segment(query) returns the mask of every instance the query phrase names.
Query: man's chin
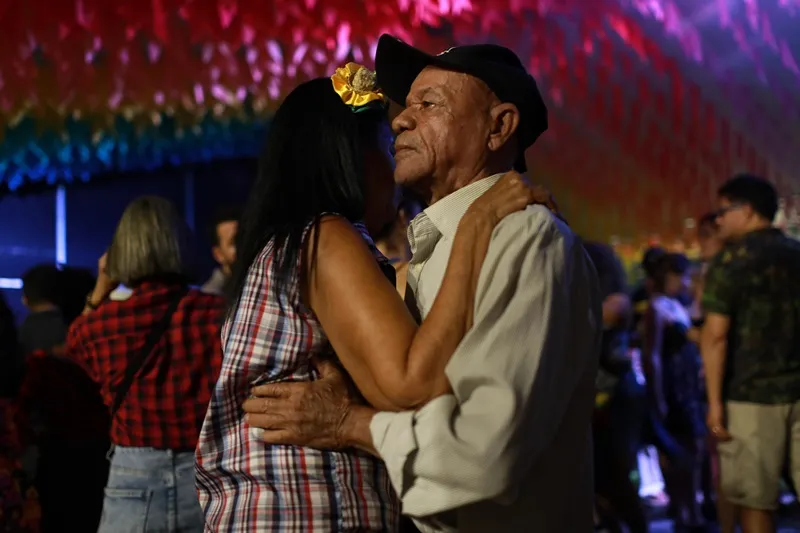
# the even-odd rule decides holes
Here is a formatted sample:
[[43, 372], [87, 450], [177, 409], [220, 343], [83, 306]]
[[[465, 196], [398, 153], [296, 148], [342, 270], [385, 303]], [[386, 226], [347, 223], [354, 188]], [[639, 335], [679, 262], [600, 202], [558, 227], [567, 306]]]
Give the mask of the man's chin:
[[422, 185], [426, 182], [429, 173], [415, 165], [410, 165], [396, 164], [394, 175], [394, 180], [397, 185], [411, 189], [415, 189]]

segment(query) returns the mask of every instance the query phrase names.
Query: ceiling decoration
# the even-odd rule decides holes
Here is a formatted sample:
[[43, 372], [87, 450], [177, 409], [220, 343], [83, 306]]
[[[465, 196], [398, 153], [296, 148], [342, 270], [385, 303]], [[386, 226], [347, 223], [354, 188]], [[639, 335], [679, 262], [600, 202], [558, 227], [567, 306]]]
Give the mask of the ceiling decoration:
[[576, 225], [589, 235], [637, 238], [647, 232], [680, 233], [684, 219], [706, 209], [720, 180], [745, 168], [769, 176], [789, 195], [797, 188], [800, 134], [800, 0], [387, 0], [383, 2], [328, 0], [113, 0], [0, 0], [0, 25], [5, 41], [0, 53], [0, 109], [5, 127], [0, 130], [0, 186], [13, 191], [31, 183], [67, 183], [105, 172], [132, 170], [257, 154], [270, 113], [299, 81], [329, 74], [348, 59], [371, 63], [378, 35], [387, 31], [431, 52], [470, 42], [491, 41], [510, 46], [519, 53], [548, 96], [552, 127], [528, 153], [531, 172], [554, 189]]

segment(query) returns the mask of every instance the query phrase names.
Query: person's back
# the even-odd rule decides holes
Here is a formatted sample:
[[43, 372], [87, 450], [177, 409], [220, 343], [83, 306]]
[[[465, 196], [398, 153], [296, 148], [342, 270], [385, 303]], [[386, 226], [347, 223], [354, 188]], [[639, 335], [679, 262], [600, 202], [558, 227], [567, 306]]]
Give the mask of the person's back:
[[[561, 362], [570, 369], [569, 380], [560, 380], [555, 386], [565, 388], [570, 399], [560, 417], [560, 424], [551, 442], [542, 445], [543, 451], [525, 475], [516, 501], [509, 507], [490, 502], [481, 502], [478, 507], [496, 507], [497, 516], [503, 517], [493, 524], [502, 524], [496, 531], [523, 531], [532, 515], [542, 518], [541, 531], [589, 531], [594, 521], [590, 506], [594, 498], [593, 474], [592, 421], [602, 330], [601, 298], [598, 282], [590, 259], [584, 251], [580, 239], [563, 223], [554, 219], [555, 234], [564, 239], [564, 249], [569, 252], [565, 261], [564, 279], [569, 279], [569, 288], [566, 295], [569, 314], [561, 357], [566, 358], [570, 363]], [[545, 389], [539, 382], [553, 361], [544, 356], [534, 387], [543, 389], [540, 393], [531, 397], [527, 406], [529, 421], [542, 417], [542, 403], [546, 402]], [[554, 218], [545, 208], [528, 208], [524, 214], [532, 221], [543, 217]], [[485, 522], [484, 528], [465, 527], [464, 531], [494, 531], [492, 523]], [[520, 278], [519, 283], [540, 284], [538, 277], [531, 277], [527, 280]], [[557, 250], [556, 243], [537, 251], [544, 254]], [[467, 509], [461, 520], [467, 520], [471, 513]], [[535, 350], [531, 350], [530, 357], [535, 357]], [[569, 332], [579, 333], [573, 337]]]
[[[71, 324], [64, 355], [83, 367], [100, 388], [101, 396], [111, 412], [111, 460], [99, 529], [99, 533], [116, 533], [123, 527], [129, 531], [202, 531], [203, 519], [194, 482], [194, 453], [202, 421], [222, 363], [219, 332], [225, 301], [219, 296], [206, 294], [190, 287], [192, 254], [190, 230], [175, 206], [161, 197], [141, 197], [132, 201], [123, 212], [108, 250], [98, 261], [98, 277], [81, 316]], [[108, 297], [119, 283], [131, 288], [131, 295], [123, 300], [112, 300]]]
[[[538, 526], [543, 531], [588, 531], [594, 522], [591, 505], [594, 498], [593, 472], [592, 423], [602, 329], [601, 297], [595, 270], [579, 239], [565, 224], [558, 220], [545, 208], [536, 205], [501, 222], [496, 234], [519, 223], [515, 218], [524, 219], [524, 223], [540, 227], [539, 231], [554, 237], [554, 241], [537, 250], [539, 254], [556, 253], [563, 246], [565, 256], [563, 276], [569, 283], [567, 293], [560, 295], [568, 309], [567, 322], [563, 325], [562, 350], [558, 356], [567, 360], [556, 363], [553, 359], [557, 352], [542, 354], [534, 387], [535, 392], [521, 408], [529, 411], [519, 424], [519, 431], [524, 432], [527, 425], [536, 425], [536, 419], [555, 415], [543, 413], [542, 405], [551, 397], [550, 387], [564, 388], [564, 393], [569, 399], [565, 410], [559, 414], [559, 424], [552, 441], [541, 444], [542, 451], [523, 478], [518, 495], [507, 494], [510, 505], [484, 501], [475, 505], [476, 515], [484, 517], [484, 527], [470, 527], [463, 531], [523, 531], [532, 514], [543, 520]], [[563, 365], [570, 369], [568, 377], [548, 386], [541, 384], [548, 372], [557, 372], [552, 365]], [[541, 286], [542, 279], [523, 273], [519, 280], [520, 285]], [[486, 522], [487, 508], [495, 508], [495, 522]], [[528, 358], [532, 360], [539, 357], [539, 347], [531, 346]], [[469, 507], [459, 519], [465, 522], [472, 516]], [[459, 364], [454, 359], [450, 365]]]
[[49, 351], [64, 344], [66, 338], [67, 326], [62, 312], [59, 308], [62, 276], [54, 265], [44, 264], [33, 267], [23, 275], [23, 302], [28, 310], [28, 314], [21, 325], [19, 331], [19, 348], [23, 357], [35, 351]]
[[[366, 454], [265, 445], [241, 416], [240, 404], [248, 397], [251, 386], [282, 381], [308, 381], [316, 379], [311, 358], [331, 355], [330, 345], [319, 321], [302, 302], [299, 294], [300, 271], [293, 272], [290, 290], [283, 294], [280, 302], [273, 298], [278, 269], [274, 244], [269, 242], [248, 272], [240, 304], [224, 325], [222, 335], [225, 364], [213, 394], [197, 448], [197, 484], [207, 524], [215, 530], [234, 528], [238, 531], [264, 524], [278, 524], [292, 531], [310, 528], [309, 516], [315, 516], [318, 523], [332, 528], [333, 517], [346, 532], [371, 527], [394, 532], [399, 516], [395, 496], [383, 464], [377, 459]], [[247, 501], [251, 511], [246, 519], [224, 499], [211, 497], [223, 493], [233, 493]], [[358, 228], [380, 263], [392, 269], [374, 246], [364, 226]], [[247, 443], [243, 447], [231, 443]]]
[[[557, 327], [559, 333], [549, 339], [549, 352], [541, 352], [541, 345], [519, 346], [520, 330], [511, 335], [506, 326], [517, 322], [513, 296], [504, 312], [480, 326], [481, 344], [462, 347], [453, 357], [445, 370], [452, 383], [469, 383], [469, 387], [453, 389], [460, 404], [484, 402], [489, 417], [517, 411], [515, 424], [522, 442], [536, 441], [536, 436], [528, 433], [551, 417], [557, 417], [559, 424], [548, 441], [539, 443], [535, 460], [515, 475], [519, 480], [517, 494], [509, 493], [462, 507], [458, 511], [459, 531], [524, 531], [528, 526], [531, 516], [536, 516], [542, 531], [589, 531], [593, 525], [592, 506], [593, 501], [591, 427], [602, 326], [599, 288], [595, 271], [578, 237], [543, 206], [534, 206], [501, 221], [493, 236], [485, 267], [499, 269], [491, 273], [507, 281], [511, 290], [522, 291], [533, 299], [542, 298], [540, 273], [524, 268], [518, 272], [508, 271], [504, 260], [521, 261], [532, 242], [527, 235], [539, 235], [542, 239], [531, 253], [559, 257], [564, 268], [559, 274], [568, 289], [558, 296], [559, 317], [565, 310], [569, 319]], [[522, 404], [507, 405], [509, 391], [502, 386], [506, 368], [493, 368], [490, 355], [483, 364], [483, 349], [493, 349], [517, 352], [516, 365], [538, 364], [539, 369], [532, 384], [533, 392]], [[427, 261], [418, 269], [417, 300], [424, 318], [440, 284], [450, 249], [445, 235]], [[463, 377], [479, 365], [486, 382], [496, 381], [497, 395], [479, 400], [468, 395], [475, 383]], [[545, 406], [553, 393], [553, 387], [559, 388], [558, 397], [569, 397], [558, 414]], [[487, 421], [481, 425], [475, 421], [473, 430], [491, 432], [494, 424]], [[481, 302], [476, 301], [476, 323], [482, 317]], [[531, 317], [525, 328], [537, 329], [541, 326]], [[479, 282], [478, 294], [494, 290]], [[560, 365], [570, 369], [568, 375], [561, 374]], [[443, 208], [448, 201], [446, 197], [438, 205]]]
[[[134, 378], [126, 395], [112, 419], [110, 438], [114, 449], [100, 531], [114, 531], [116, 521], [132, 519], [136, 510], [130, 503], [132, 494], [159, 501], [177, 496], [177, 519], [180, 524], [196, 524], [202, 520], [194, 490], [194, 450], [211, 393], [221, 365], [219, 334], [223, 301], [221, 297], [191, 289], [181, 299], [162, 337], [158, 340]], [[96, 310], [77, 319], [70, 329], [66, 348], [68, 357], [81, 364], [99, 385], [104, 402], [110, 408], [115, 404], [120, 384], [133, 355], [143, 348], [148, 336], [166, 314], [171, 302], [185, 291], [181, 283], [162, 283], [153, 281], [136, 285], [129, 299], [122, 301], [107, 301]], [[155, 505], [143, 516], [153, 525], [169, 519], [166, 511]], [[162, 495], [160, 490], [174, 490], [173, 496]], [[171, 481], [163, 481], [166, 471], [174, 476]], [[133, 485], [134, 478], [141, 486]]]
[[[378, 97], [355, 112], [335, 90], [337, 80], [348, 85], [349, 81], [335, 76], [335, 80], [318, 78], [299, 85], [286, 97], [275, 115], [264, 150], [262, 164], [237, 229], [236, 259], [228, 285], [230, 307], [222, 332], [225, 363], [213, 394], [197, 447], [197, 487], [208, 530], [236, 532], [263, 530], [283, 531], [396, 532], [401, 512], [384, 465], [376, 458], [354, 450], [328, 451], [308, 447], [266, 445], [240, 410], [255, 384], [311, 381], [319, 378], [313, 367], [313, 357], [333, 356], [330, 328], [323, 329], [321, 313], [311, 305], [308, 271], [316, 270], [317, 253], [322, 266], [335, 261], [325, 247], [327, 228], [345, 226], [355, 237], [368, 265], [394, 271], [375, 247], [368, 233], [389, 222], [393, 216], [391, 171], [385, 103]], [[336, 302], [337, 315], [343, 315], [344, 304]], [[361, 68], [351, 63], [344, 70]]]
[[[124, 446], [145, 446], [160, 449], [194, 450], [213, 384], [218, 376], [221, 362], [218, 336], [223, 306], [222, 298], [192, 289], [181, 300], [164, 336], [155, 346], [147, 365], [138, 373], [123, 404], [116, 413], [111, 430], [112, 442]], [[147, 335], [163, 316], [171, 301], [181, 290], [181, 283], [155, 282], [139, 284], [126, 301], [106, 301], [97, 311], [79, 318], [70, 329], [67, 347], [68, 354], [74, 353], [79, 345], [81, 355], [79, 361], [100, 386], [105, 403], [110, 407], [114, 402], [118, 385], [124, 375], [128, 358], [142, 346]]]
[[65, 343], [67, 328], [64, 318], [60, 310], [54, 309], [30, 312], [25, 318], [20, 326], [19, 332], [20, 340], [20, 347], [24, 355], [41, 350], [48, 351]]

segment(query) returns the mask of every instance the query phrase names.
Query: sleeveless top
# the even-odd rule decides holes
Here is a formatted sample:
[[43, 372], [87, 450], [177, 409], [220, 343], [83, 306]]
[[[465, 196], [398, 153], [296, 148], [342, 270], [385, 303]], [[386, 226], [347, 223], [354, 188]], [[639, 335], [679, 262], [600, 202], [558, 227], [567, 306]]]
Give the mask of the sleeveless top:
[[[223, 364], [200, 435], [197, 451], [197, 483], [200, 500], [209, 530], [248, 533], [253, 531], [304, 532], [397, 531], [400, 513], [399, 504], [382, 461], [361, 451], [323, 451], [301, 447], [264, 444], [244, 421], [241, 406], [253, 385], [279, 381], [307, 381], [315, 378], [310, 362], [312, 356], [331, 352], [328, 340], [317, 318], [300, 302], [299, 265], [289, 286], [281, 295], [281, 302], [276, 301], [273, 283], [277, 263], [273, 243], [269, 242], [250, 268], [238, 307], [222, 329]], [[362, 224], [355, 224], [384, 272], [391, 269]], [[310, 223], [305, 232], [304, 241], [310, 229]]]

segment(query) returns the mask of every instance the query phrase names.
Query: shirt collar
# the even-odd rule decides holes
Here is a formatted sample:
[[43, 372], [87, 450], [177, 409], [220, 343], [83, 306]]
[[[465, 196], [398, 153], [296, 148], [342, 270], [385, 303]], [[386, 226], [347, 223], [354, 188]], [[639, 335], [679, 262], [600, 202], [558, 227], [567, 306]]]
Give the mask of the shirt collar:
[[411, 224], [413, 230], [414, 223], [424, 214], [442, 235], [451, 239], [455, 236], [459, 223], [473, 202], [486, 192], [501, 178], [503, 174], [496, 174], [470, 184], [439, 200], [424, 210]]

